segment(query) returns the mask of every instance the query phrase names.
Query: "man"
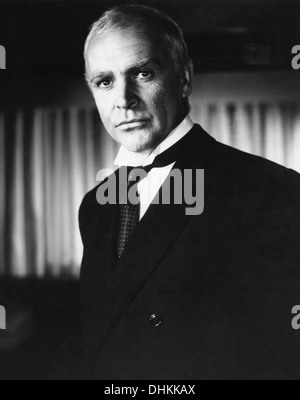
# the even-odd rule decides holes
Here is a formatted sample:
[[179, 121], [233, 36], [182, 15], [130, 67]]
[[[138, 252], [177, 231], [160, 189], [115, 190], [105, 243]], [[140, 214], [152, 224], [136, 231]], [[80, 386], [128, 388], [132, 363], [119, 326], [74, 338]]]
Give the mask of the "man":
[[[292, 329], [292, 308], [300, 302], [300, 179], [297, 173], [257, 157], [240, 152], [217, 142], [190, 119], [188, 98], [192, 90], [192, 66], [180, 28], [165, 15], [153, 9], [139, 6], [124, 6], [107, 11], [93, 26], [85, 46], [86, 77], [105, 127], [109, 134], [122, 146], [115, 163], [121, 168], [84, 197], [80, 212], [80, 226], [84, 246], [81, 279], [83, 340], [89, 376], [98, 379], [227, 379], [300, 378], [300, 333]], [[164, 190], [171, 187], [169, 180], [173, 171], [205, 171], [205, 209], [195, 215], [188, 215], [186, 204], [174, 201], [175, 190], [171, 190], [170, 205], [156, 201]], [[145, 167], [145, 174], [140, 181], [133, 179], [138, 196], [138, 203], [100, 204], [111, 182], [118, 184], [125, 167], [129, 167], [127, 185], [132, 188], [132, 167]]]

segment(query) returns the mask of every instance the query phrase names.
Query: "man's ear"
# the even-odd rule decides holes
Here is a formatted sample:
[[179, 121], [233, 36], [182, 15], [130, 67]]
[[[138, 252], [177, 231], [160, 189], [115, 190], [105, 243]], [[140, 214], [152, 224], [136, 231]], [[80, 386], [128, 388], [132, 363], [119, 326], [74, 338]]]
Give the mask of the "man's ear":
[[192, 86], [193, 72], [194, 68], [193, 67], [193, 63], [191, 59], [189, 59], [184, 69], [183, 82], [183, 87], [182, 96], [183, 98], [187, 98], [191, 95], [192, 91]]

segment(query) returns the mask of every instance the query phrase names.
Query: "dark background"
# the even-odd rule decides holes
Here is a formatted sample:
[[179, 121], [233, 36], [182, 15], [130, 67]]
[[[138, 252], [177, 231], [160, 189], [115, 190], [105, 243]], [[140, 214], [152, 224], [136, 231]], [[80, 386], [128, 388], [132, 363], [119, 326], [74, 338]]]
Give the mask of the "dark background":
[[[300, 4], [297, 0], [142, 0], [137, 3], [155, 6], [166, 12], [182, 26], [194, 63], [196, 72], [289, 70], [292, 58], [291, 51], [292, 47], [300, 43], [300, 26], [299, 22]], [[81, 78], [83, 74], [83, 64], [82, 49], [90, 25], [108, 8], [114, 5], [132, 3], [132, 1], [124, 1], [100, 0], [96, 1], [82, 0], [57, 0], [11, 1], [0, 1], [0, 43], [7, 48], [7, 71], [1, 71], [0, 78], [1, 88], [0, 107], [31, 102], [35, 87], [48, 86], [51, 81]], [[49, 100], [51, 96], [39, 89], [38, 95], [41, 99], [45, 97]]]
[[[299, 22], [300, 6], [299, 1], [281, 0], [165, 0], [141, 0], [139, 4], [153, 5], [165, 11], [183, 27], [188, 45], [194, 60], [197, 71], [207, 71], [242, 70], [268, 68], [290, 68], [290, 53], [291, 48], [300, 41], [300, 26]], [[5, 1], [0, 3], [1, 27], [1, 42], [8, 48], [8, 69], [10, 75], [26, 77], [46, 76], [53, 77], [77, 77], [83, 74], [83, 63], [80, 57], [88, 28], [107, 8], [117, 4], [131, 3], [134, 1], [90, 1], [86, 0], [42, 1], [26, 1]]]
[[[0, 43], [7, 49], [7, 70], [0, 72], [0, 108], [7, 108], [34, 103], [38, 100], [39, 104], [55, 102], [52, 98], [59, 98], [63, 93], [63, 85], [66, 80], [83, 78], [83, 45], [90, 26], [109, 6], [133, 2], [119, 1], [54, 1], [0, 1]], [[291, 48], [300, 43], [300, 2], [285, 0], [175, 0], [147, 0], [138, 3], [156, 6], [166, 12], [182, 26], [197, 72], [218, 72], [291, 70]], [[79, 320], [78, 281], [74, 280], [28, 278], [23, 280], [2, 276], [0, 280], [0, 304], [4, 303], [14, 313], [11, 331], [0, 332], [0, 379], [81, 379], [82, 375], [79, 342], [80, 337]]]

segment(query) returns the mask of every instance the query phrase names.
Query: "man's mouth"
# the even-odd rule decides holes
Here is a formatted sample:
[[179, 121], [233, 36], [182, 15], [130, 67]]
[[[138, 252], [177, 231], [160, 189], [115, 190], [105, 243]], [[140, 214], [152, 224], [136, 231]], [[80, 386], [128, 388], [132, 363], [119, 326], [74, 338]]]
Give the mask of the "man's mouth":
[[128, 130], [140, 128], [146, 124], [149, 120], [145, 119], [132, 119], [134, 120], [123, 121], [117, 125], [118, 128], [122, 130]]

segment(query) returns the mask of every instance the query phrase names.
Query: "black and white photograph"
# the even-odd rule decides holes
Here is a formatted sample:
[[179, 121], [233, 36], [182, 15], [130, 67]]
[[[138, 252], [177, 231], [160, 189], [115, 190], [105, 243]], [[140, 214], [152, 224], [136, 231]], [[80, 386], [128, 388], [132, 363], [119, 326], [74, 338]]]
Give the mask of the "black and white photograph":
[[100, 395], [123, 395], [133, 397], [175, 394], [201, 395], [199, 382], [205, 380], [300, 380], [300, 0], [0, 0], [0, 380], [100, 380]]

